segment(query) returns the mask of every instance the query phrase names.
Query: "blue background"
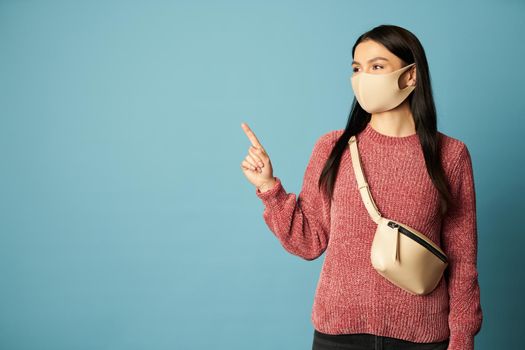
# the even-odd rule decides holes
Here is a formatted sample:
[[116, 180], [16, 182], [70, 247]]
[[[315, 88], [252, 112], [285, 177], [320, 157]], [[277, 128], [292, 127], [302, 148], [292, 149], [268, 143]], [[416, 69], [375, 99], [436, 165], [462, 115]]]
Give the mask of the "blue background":
[[280, 176], [287, 191], [298, 193], [313, 144], [322, 133], [345, 126], [353, 95], [350, 83], [352, 45], [361, 33], [382, 23], [401, 25], [414, 33], [424, 45], [429, 62], [440, 130], [465, 142], [472, 154], [478, 203], [479, 268], [484, 324], [476, 340], [476, 349], [515, 348], [522, 339], [524, 278], [522, 270], [524, 169], [523, 111], [524, 3], [520, 1], [361, 1], [2, 1], [0, 10], [0, 349], [310, 349], [313, 333], [310, 317], [316, 283], [324, 256], [310, 263], [287, 253], [262, 221], [263, 206], [239, 167], [250, 144], [239, 124], [247, 121], [270, 154], [275, 175]]

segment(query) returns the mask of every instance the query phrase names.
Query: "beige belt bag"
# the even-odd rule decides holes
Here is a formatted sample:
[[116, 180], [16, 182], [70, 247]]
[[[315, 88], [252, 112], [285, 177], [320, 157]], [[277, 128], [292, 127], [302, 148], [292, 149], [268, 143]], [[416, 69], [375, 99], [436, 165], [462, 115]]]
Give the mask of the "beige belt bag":
[[448, 264], [448, 257], [437, 245], [422, 233], [402, 223], [381, 216], [373, 200], [361, 167], [356, 138], [354, 134], [348, 142], [350, 149], [353, 166], [361, 196], [367, 210], [373, 221], [377, 223], [377, 228], [373, 239], [370, 256], [372, 265], [377, 272], [395, 285], [410, 293], [417, 295], [426, 295], [436, 288]]

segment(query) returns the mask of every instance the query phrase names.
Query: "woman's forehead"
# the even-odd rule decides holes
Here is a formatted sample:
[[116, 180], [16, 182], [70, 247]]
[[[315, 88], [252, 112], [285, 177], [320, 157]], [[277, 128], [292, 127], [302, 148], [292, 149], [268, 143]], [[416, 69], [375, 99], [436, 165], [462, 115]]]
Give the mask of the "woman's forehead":
[[399, 58], [392, 54], [387, 48], [382, 45], [371, 40], [367, 40], [358, 44], [354, 53], [354, 58], [351, 64], [370, 64], [375, 62], [392, 63], [399, 63]]

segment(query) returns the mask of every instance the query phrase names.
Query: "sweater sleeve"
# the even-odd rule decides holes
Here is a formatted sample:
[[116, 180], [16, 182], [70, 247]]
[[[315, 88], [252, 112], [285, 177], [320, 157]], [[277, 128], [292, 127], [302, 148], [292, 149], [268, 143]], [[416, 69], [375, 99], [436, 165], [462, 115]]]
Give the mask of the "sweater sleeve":
[[447, 281], [449, 300], [449, 314], [448, 321], [450, 332], [450, 338], [448, 350], [474, 350], [474, 337], [481, 328], [483, 316], [480, 301], [480, 290], [478, 281], [477, 258], [477, 233], [476, 210], [476, 199], [472, 165], [471, 157], [467, 147], [464, 143], [460, 155], [452, 175], [451, 188], [453, 203], [449, 213], [443, 218], [442, 227], [442, 239], [444, 250], [449, 258], [449, 265], [445, 274]]
[[328, 244], [330, 227], [330, 200], [318, 187], [318, 180], [326, 160], [331, 150], [334, 135], [332, 131], [321, 136], [315, 144], [304, 174], [302, 187], [298, 196], [293, 193], [287, 193], [279, 177], [275, 177], [277, 183], [264, 193], [256, 189], [256, 195], [261, 199], [264, 206], [263, 218], [269, 228], [279, 240], [284, 249], [290, 253], [306, 260], [313, 260], [319, 257], [325, 250]]

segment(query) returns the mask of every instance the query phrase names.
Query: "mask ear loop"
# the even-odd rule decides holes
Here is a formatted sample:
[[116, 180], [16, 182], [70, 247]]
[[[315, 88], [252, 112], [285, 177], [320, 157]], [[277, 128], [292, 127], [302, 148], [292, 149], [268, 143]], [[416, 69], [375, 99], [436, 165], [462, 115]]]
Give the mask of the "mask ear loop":
[[405, 87], [401, 89], [400, 87], [399, 89], [399, 77], [400, 79], [402, 75], [410, 69], [408, 68], [415, 65], [415, 62], [414, 62], [400, 69], [404, 69], [399, 76], [397, 81], [399, 90], [402, 91], [404, 91], [408, 89], [415, 89], [415, 85], [408, 85]]

